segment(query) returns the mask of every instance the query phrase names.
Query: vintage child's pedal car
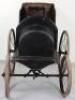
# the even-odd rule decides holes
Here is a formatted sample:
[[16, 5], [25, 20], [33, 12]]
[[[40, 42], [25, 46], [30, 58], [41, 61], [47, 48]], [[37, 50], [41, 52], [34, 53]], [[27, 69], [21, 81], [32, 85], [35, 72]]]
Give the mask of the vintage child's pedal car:
[[[8, 38], [8, 46], [6, 64], [5, 69], [2, 75], [3, 75], [5, 82], [5, 93], [6, 97], [9, 97], [10, 87], [10, 80], [12, 76], [20, 76], [37, 78], [38, 77], [58, 77], [59, 79], [61, 93], [64, 97], [68, 95], [70, 93], [72, 81], [72, 76], [71, 65], [69, 57], [69, 35], [67, 31], [63, 31], [60, 38], [59, 47], [57, 50], [58, 36], [58, 29], [56, 25], [56, 11], [53, 3], [24, 3], [21, 8], [19, 18], [19, 24], [16, 28], [16, 33], [13, 28], [10, 30]], [[54, 63], [57, 63], [59, 72], [59, 74], [46, 74], [42, 72], [42, 69]], [[17, 62], [18, 62], [28, 67], [29, 69], [29, 71], [27, 73], [23, 74], [18, 74], [14, 73], [16, 65], [15, 67], [15, 63]], [[66, 82], [66, 87], [65, 85]]]

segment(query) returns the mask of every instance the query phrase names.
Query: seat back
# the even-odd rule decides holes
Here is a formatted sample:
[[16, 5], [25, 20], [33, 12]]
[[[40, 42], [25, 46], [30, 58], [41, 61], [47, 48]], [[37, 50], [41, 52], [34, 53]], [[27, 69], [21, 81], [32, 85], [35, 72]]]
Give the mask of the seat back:
[[[19, 50], [24, 50], [21, 52], [27, 51], [27, 53], [30, 49], [30, 53], [31, 52], [30, 48], [32, 48], [32, 51], [36, 49], [38, 46], [38, 49], [39, 50], [41, 51], [42, 50], [42, 51], [45, 50], [44, 45], [46, 48], [46, 50], [48, 50], [47, 52], [43, 52], [48, 55], [49, 55], [48, 52], [49, 51], [49, 53], [51, 49], [51, 51], [55, 51], [57, 48], [57, 43], [58, 31], [56, 25], [50, 20], [46, 17], [47, 18], [45, 18], [41, 16], [37, 17], [36, 16], [32, 17], [29, 17], [23, 20], [18, 26], [16, 30], [16, 48], [19, 48]], [[39, 49], [40, 48], [43, 48], [41, 49]], [[29, 43], [29, 47], [28, 46]], [[23, 52], [22, 54], [24, 54]], [[42, 54], [41, 52], [40, 54]], [[24, 49], [25, 48], [25, 51]], [[27, 50], [26, 49], [27, 48]], [[29, 50], [28, 49], [29, 48]]]
[[54, 4], [50, 3], [51, 4], [47, 3], [24, 3], [21, 8], [19, 18], [19, 22], [20, 22], [24, 19], [29, 16], [43, 16], [47, 17], [53, 21], [55, 24], [56, 20], [56, 13], [55, 9]]

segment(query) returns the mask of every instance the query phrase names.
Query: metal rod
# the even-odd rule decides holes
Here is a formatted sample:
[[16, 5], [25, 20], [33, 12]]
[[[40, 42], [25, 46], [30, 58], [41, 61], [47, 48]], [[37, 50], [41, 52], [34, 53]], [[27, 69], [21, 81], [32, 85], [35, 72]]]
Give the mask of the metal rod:
[[[10, 76], [20, 77], [24, 76], [22, 77], [34, 77], [32, 76], [39, 77], [59, 77], [61, 75], [58, 74], [43, 74], [39, 75], [29, 74], [10, 74]], [[61, 76], [65, 77], [69, 75], [65, 74]], [[6, 74], [2, 74], [3, 78], [5, 75]]]
[[[36, 77], [60, 77], [60, 74], [40, 74], [36, 75], [32, 74], [10, 74], [10, 76], [19, 77], [31, 77], [35, 76]], [[68, 75], [69, 74], [66, 74], [62, 75], [62, 77], [67, 77]], [[5, 77], [5, 73], [3, 73], [2, 76]]]

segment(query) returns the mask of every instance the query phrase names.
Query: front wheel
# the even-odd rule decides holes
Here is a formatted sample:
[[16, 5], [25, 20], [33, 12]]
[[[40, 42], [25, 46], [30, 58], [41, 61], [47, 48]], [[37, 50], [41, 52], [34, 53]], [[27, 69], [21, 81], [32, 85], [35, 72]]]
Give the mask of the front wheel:
[[8, 36], [8, 42], [7, 55], [5, 66], [4, 73], [5, 89], [5, 95], [8, 99], [9, 96], [10, 90], [10, 81], [11, 77], [10, 74], [13, 74], [15, 69], [15, 62], [13, 60], [15, 49], [15, 34], [13, 29], [11, 29]]
[[[61, 59], [63, 59], [59, 69], [60, 75], [59, 81], [60, 83], [60, 89], [63, 96], [65, 97], [70, 93], [72, 84], [72, 69], [69, 57], [67, 56], [65, 56]], [[65, 68], [65, 71], [63, 73], [63, 68]]]

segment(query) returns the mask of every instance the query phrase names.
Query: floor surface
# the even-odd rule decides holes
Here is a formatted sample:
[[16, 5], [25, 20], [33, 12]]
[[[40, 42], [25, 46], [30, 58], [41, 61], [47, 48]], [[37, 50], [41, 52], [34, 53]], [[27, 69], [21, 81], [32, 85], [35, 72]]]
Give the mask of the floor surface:
[[[59, 88], [59, 82], [58, 78], [37, 78], [34, 80], [31, 78], [15, 78], [13, 77], [11, 81], [11, 85], [10, 98], [8, 99], [5, 98], [4, 93], [4, 80], [1, 76], [2, 73], [4, 68], [5, 63], [1, 62], [0, 63], [0, 100], [75, 100], [75, 67], [73, 63], [72, 70], [73, 77], [72, 82], [72, 89], [70, 95], [68, 97], [64, 98], [61, 96]], [[46, 67], [47, 68], [43, 70], [46, 74], [47, 72], [54, 73], [58, 73], [58, 70], [57, 65], [54, 65]], [[27, 72], [28, 69], [24, 66], [23, 66], [20, 64], [16, 64], [16, 68], [15, 72], [18, 73], [23, 73]]]

